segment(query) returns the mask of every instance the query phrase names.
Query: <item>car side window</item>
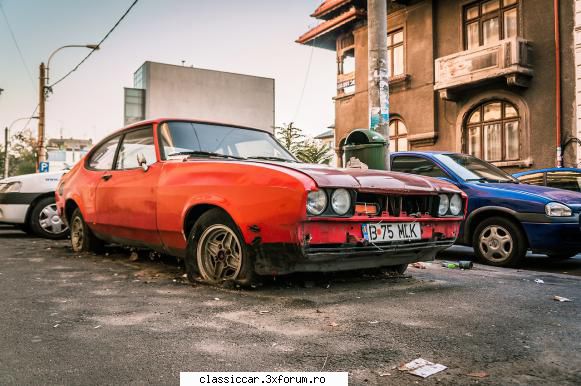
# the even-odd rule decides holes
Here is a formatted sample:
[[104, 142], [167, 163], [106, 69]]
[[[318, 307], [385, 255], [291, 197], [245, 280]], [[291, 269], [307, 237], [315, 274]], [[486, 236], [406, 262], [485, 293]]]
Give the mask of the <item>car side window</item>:
[[544, 177], [544, 173], [540, 172], [538, 173], [534, 173], [518, 177], [519, 182], [527, 184], [544, 186], [545, 184]]
[[140, 167], [138, 160], [138, 156], [144, 156], [148, 166], [156, 162], [155, 146], [153, 136], [153, 130], [151, 126], [146, 128], [128, 132], [123, 138], [117, 159], [116, 169], [120, 170], [133, 169]]
[[393, 159], [391, 169], [393, 171], [420, 175], [424, 176], [450, 178], [441, 168], [432, 161], [422, 157], [410, 156], [400, 156]]
[[108, 140], [98, 147], [92, 154], [88, 162], [88, 168], [95, 170], [111, 170], [113, 166], [115, 155], [121, 136], [119, 135]]
[[574, 191], [579, 192], [581, 191], [581, 174], [576, 172], [570, 171], [559, 171], [555, 172], [547, 172], [547, 186], [555, 188], [570, 190]]

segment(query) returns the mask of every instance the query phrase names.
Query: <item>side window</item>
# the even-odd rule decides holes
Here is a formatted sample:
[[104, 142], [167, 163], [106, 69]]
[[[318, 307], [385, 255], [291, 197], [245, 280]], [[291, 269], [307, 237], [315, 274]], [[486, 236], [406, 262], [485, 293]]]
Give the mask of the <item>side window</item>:
[[145, 157], [147, 165], [150, 165], [156, 162], [155, 148], [152, 127], [141, 129], [128, 132], [123, 138], [116, 164], [116, 169], [133, 169], [139, 167], [138, 156], [142, 155]]
[[547, 186], [557, 188], [575, 191], [581, 191], [581, 174], [576, 172], [561, 171], [557, 172], [547, 172]]
[[544, 173], [535, 173], [531, 174], [525, 175], [518, 177], [518, 180], [522, 183], [534, 185], [538, 185], [542, 186], [545, 185], [544, 177]]
[[421, 157], [409, 156], [401, 156], [394, 158], [391, 167], [392, 171], [414, 174], [432, 177], [440, 177], [449, 178], [449, 176], [438, 166], [430, 160]]
[[100, 170], [111, 170], [112, 168], [115, 155], [119, 142], [121, 136], [116, 136], [99, 146], [92, 154], [88, 162], [89, 169]]

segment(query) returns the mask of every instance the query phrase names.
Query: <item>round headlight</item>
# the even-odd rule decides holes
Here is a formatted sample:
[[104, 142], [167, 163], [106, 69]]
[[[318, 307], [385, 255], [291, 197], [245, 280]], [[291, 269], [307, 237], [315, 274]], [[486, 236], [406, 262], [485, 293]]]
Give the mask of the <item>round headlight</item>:
[[440, 194], [439, 196], [440, 200], [439, 204], [438, 213], [439, 216], [444, 216], [448, 212], [450, 205], [448, 196], [444, 194]]
[[335, 213], [339, 215], [344, 215], [350, 210], [351, 206], [351, 197], [349, 193], [346, 189], [336, 189], [333, 193], [331, 199], [331, 205]]
[[324, 190], [319, 190], [317, 191], [312, 191], [308, 193], [307, 202], [307, 210], [309, 214], [314, 215], [319, 215], [324, 212], [327, 205], [327, 196]]
[[455, 216], [459, 215], [461, 213], [462, 209], [462, 200], [460, 195], [458, 194], [454, 194], [451, 199], [450, 202], [450, 213]]

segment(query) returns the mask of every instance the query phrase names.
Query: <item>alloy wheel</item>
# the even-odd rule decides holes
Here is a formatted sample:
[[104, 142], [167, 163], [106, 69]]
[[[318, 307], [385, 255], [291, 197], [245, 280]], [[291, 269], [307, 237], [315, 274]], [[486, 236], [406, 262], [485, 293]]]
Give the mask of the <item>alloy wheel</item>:
[[237, 236], [232, 229], [224, 225], [217, 224], [206, 228], [200, 237], [197, 248], [198, 266], [203, 277], [214, 282], [230, 280], [235, 280], [239, 275], [242, 265], [242, 250], [240, 242]]
[[84, 237], [84, 227], [82, 219], [79, 217], [74, 217], [71, 226], [71, 244], [74, 251], [81, 251], [83, 247]]
[[497, 225], [489, 225], [480, 234], [478, 246], [483, 256], [488, 260], [494, 262], [501, 262], [509, 258], [514, 248], [514, 242], [512, 237], [508, 230], [501, 226]]

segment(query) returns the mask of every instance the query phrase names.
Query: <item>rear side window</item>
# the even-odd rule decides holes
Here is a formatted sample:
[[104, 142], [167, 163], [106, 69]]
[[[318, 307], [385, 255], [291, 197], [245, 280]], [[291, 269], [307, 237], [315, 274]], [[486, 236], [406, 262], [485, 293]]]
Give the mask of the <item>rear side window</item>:
[[156, 162], [156, 156], [153, 135], [153, 129], [151, 127], [141, 129], [129, 132], [123, 138], [118, 157], [117, 158], [116, 169], [120, 170], [127, 169], [139, 168], [138, 156], [145, 156], [146, 164], [150, 165]]
[[568, 171], [561, 171], [557, 172], [547, 172], [547, 186], [557, 188], [575, 191], [581, 191], [581, 174], [576, 172]]
[[391, 170], [394, 171], [413, 174], [432, 177], [440, 177], [449, 178], [449, 176], [437, 165], [432, 161], [421, 157], [409, 156], [402, 156], [394, 158], [391, 166]]
[[112, 170], [116, 151], [120, 140], [120, 136], [116, 136], [108, 140], [99, 146], [92, 154], [88, 162], [88, 168], [96, 170]]
[[534, 185], [538, 185], [542, 186], [545, 185], [544, 177], [544, 173], [535, 173], [531, 174], [525, 175], [518, 177], [518, 180], [522, 183]]

